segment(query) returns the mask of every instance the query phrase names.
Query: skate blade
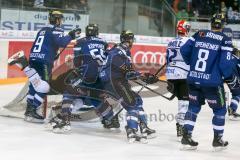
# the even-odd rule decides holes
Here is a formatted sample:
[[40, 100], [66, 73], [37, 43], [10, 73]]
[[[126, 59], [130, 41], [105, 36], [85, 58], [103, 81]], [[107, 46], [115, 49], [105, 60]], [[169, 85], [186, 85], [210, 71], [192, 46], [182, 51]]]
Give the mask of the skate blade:
[[213, 147], [213, 152], [219, 152], [227, 149], [227, 146], [223, 147], [222, 146], [220, 147]]
[[128, 143], [131, 144], [136, 142], [136, 138], [128, 138]]
[[63, 127], [65, 128], [55, 128], [53, 129], [53, 133], [60, 134], [70, 134], [71, 130], [71, 128], [67, 127]]
[[136, 143], [147, 144], [148, 142], [147, 138], [128, 138], [128, 143], [131, 144]]
[[148, 142], [147, 138], [142, 138], [138, 141], [143, 144], [147, 144]]
[[8, 64], [11, 65], [12, 65], [12, 63], [15, 59], [15, 58], [24, 56], [24, 51], [18, 51], [18, 52], [12, 55], [8, 60]]
[[57, 123], [52, 124], [54, 123], [46, 123], [45, 125], [45, 129], [49, 130], [53, 130], [53, 129], [56, 124]]
[[196, 150], [197, 148], [197, 146], [186, 145], [182, 145], [180, 148], [180, 150], [184, 151], [191, 150]]
[[182, 138], [182, 136], [178, 136], [177, 139], [178, 142], [181, 142]]
[[116, 133], [121, 133], [121, 129], [119, 128], [105, 128], [103, 129], [107, 132]]
[[240, 117], [236, 118], [232, 116], [229, 116], [229, 120], [234, 121], [240, 121]]
[[154, 134], [147, 135], [147, 139], [153, 139], [157, 137], [157, 134], [156, 133], [152, 133]]
[[37, 119], [32, 117], [26, 116], [25, 115], [24, 121], [32, 123], [39, 123], [43, 124], [44, 123], [44, 119], [40, 120], [42, 119]]

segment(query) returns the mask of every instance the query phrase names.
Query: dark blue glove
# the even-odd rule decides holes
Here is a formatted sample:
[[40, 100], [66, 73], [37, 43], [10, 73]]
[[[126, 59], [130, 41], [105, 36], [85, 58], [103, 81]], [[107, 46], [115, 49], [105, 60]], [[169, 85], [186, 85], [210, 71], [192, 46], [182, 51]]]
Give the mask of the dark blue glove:
[[159, 81], [158, 77], [150, 73], [144, 73], [144, 76], [141, 77], [141, 80], [148, 84], [153, 84]]
[[226, 82], [228, 85], [230, 89], [230, 90], [235, 89], [239, 89], [240, 87], [240, 80], [238, 76], [234, 75], [232, 77], [226, 80]]

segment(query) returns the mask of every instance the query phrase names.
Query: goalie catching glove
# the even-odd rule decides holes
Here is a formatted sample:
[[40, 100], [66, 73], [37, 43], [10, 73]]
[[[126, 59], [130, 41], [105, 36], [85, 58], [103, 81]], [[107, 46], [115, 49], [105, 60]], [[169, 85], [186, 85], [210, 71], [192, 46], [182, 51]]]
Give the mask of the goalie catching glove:
[[144, 76], [141, 77], [141, 80], [148, 84], [153, 84], [159, 81], [158, 77], [150, 73], [144, 73]]

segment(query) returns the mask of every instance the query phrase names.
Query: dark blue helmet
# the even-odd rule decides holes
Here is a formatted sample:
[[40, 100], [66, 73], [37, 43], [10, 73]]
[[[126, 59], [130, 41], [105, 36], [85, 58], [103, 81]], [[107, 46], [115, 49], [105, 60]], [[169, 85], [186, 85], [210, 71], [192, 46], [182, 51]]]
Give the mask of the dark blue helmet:
[[218, 13], [219, 14], [214, 14], [212, 18], [211, 19], [211, 27], [214, 29], [220, 29], [224, 28], [225, 18], [224, 14]]
[[49, 23], [53, 25], [56, 25], [58, 20], [63, 19], [64, 18], [62, 12], [58, 11], [50, 11], [49, 14], [48, 19], [49, 17]]
[[87, 25], [85, 29], [86, 34], [87, 38], [89, 36], [97, 36], [99, 33], [98, 29], [98, 25], [96, 24], [90, 24], [88, 25]]
[[134, 35], [132, 31], [128, 30], [123, 30], [120, 35], [120, 41], [121, 43], [126, 42], [133, 42], [134, 40]]

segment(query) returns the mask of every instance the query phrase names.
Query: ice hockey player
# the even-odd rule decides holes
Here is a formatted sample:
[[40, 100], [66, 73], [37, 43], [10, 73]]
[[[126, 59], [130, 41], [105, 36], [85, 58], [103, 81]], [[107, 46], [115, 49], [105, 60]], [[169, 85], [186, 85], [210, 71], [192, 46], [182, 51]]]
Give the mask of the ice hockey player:
[[103, 64], [107, 57], [106, 52], [105, 53], [107, 46], [107, 42], [99, 37], [98, 36], [99, 29], [97, 24], [90, 24], [85, 27], [86, 37], [77, 40], [77, 43], [74, 48], [74, 65], [78, 70], [79, 74], [76, 78], [72, 80], [74, 84], [82, 88], [86, 88], [86, 92], [90, 92], [88, 96], [84, 94], [79, 94], [75, 95], [71, 94], [71, 91], [67, 89], [64, 95], [62, 105], [62, 110], [61, 114], [56, 117], [51, 121], [53, 128], [53, 132], [66, 132], [71, 130], [70, 121], [71, 115], [74, 99], [79, 98], [86, 101], [87, 99], [94, 106], [98, 114], [102, 118], [102, 122], [105, 128], [119, 128], [120, 126], [117, 115], [113, 119], [113, 112], [112, 108], [108, 104], [103, 102], [103, 100], [99, 99], [100, 95], [93, 95], [99, 93], [94, 93], [95, 88], [98, 90], [103, 89], [102, 83], [99, 77], [99, 74]]
[[168, 44], [167, 51], [167, 55], [166, 60], [167, 58], [166, 76], [167, 80], [173, 85], [173, 93], [178, 99], [178, 112], [176, 116], [176, 118], [177, 124], [176, 122], [177, 137], [181, 138], [183, 133], [184, 118], [188, 108], [189, 103], [188, 98], [188, 91], [187, 82], [186, 80], [189, 69], [189, 65], [186, 65], [186, 64], [183, 59], [180, 52], [180, 48], [189, 38], [187, 37], [190, 30], [190, 25], [187, 21], [183, 20], [179, 20], [177, 24], [176, 30], [178, 35], [175, 39], [171, 40]]
[[[228, 111], [229, 119], [235, 121], [239, 121], [240, 119], [240, 115], [237, 111], [240, 99], [240, 68], [238, 64], [236, 71], [235, 69], [235, 71], [237, 76], [236, 76], [234, 81], [232, 81], [226, 80], [228, 86], [230, 90], [232, 96], [230, 105], [228, 107]], [[239, 50], [237, 48], [233, 48], [233, 54], [232, 61], [235, 61], [235, 63], [240, 64], [240, 60], [238, 56], [237, 55], [239, 54]]]
[[25, 73], [29, 79], [30, 83], [29, 87], [29, 91], [27, 97], [27, 106], [25, 114], [25, 120], [31, 122], [43, 122], [44, 118], [36, 112], [39, 107], [43, 102], [46, 95], [50, 91], [49, 81], [50, 79], [54, 61], [56, 57], [58, 49], [61, 47], [66, 47], [69, 42], [75, 38], [75, 34], [81, 30], [79, 29], [75, 29], [69, 32], [68, 35], [64, 36], [64, 32], [62, 28], [60, 28], [63, 20], [63, 14], [59, 11], [50, 11], [49, 14], [49, 22], [50, 24], [43, 28], [38, 32], [35, 40], [32, 46], [30, 53], [29, 60], [29, 64], [24, 54], [21, 51], [21, 54], [18, 53], [12, 56], [9, 60], [9, 64], [11, 65], [15, 64], [19, 66]]
[[222, 139], [224, 131], [226, 108], [225, 99], [225, 95], [223, 85], [224, 80], [223, 77], [232, 81], [234, 80], [233, 71], [235, 67], [231, 61], [232, 53], [232, 43], [231, 39], [222, 33], [223, 24], [223, 20], [217, 16], [213, 16], [211, 20], [211, 30], [201, 30], [194, 34], [180, 49], [183, 58], [186, 64], [190, 65], [190, 70], [187, 79], [189, 91], [189, 105], [188, 110], [185, 116], [184, 129], [183, 137], [181, 141], [183, 148], [181, 149], [196, 149], [198, 145], [198, 142], [195, 142], [192, 138], [192, 134], [198, 114], [206, 100], [213, 111], [213, 117], [212, 121], [214, 136], [212, 143], [214, 150], [220, 150], [224, 149], [228, 146], [228, 142]]
[[[146, 139], [155, 136], [155, 130], [150, 129], [147, 125], [147, 121], [146, 116], [144, 110], [142, 106], [143, 102], [141, 97], [133, 91], [132, 92], [131, 87], [128, 81], [130, 79], [134, 79], [140, 76], [140, 73], [134, 70], [132, 65], [131, 58], [131, 54], [130, 50], [132, 47], [134, 40], [134, 34], [129, 30], [123, 30], [120, 35], [120, 44], [115, 45], [109, 52], [106, 64], [103, 69], [100, 76], [105, 83], [105, 87], [108, 91], [113, 93], [118, 99], [122, 99], [121, 104], [127, 112], [127, 117], [126, 115], [127, 122], [126, 129], [128, 141], [131, 143], [137, 141], [145, 143], [148, 140]], [[138, 126], [140, 129], [141, 134], [138, 133]]]
[[[236, 84], [228, 83], [227, 83], [230, 90], [232, 96], [230, 104], [228, 107], [228, 111], [229, 119], [235, 121], [239, 121], [240, 119], [240, 115], [237, 111], [240, 99], [240, 85], [237, 86]], [[239, 59], [239, 53], [240, 53], [238, 49], [237, 48], [233, 46], [233, 59], [240, 62]], [[233, 35], [232, 30], [231, 28], [223, 28], [223, 33], [228, 36], [228, 37], [232, 39]], [[218, 16], [222, 16], [222, 19], [226, 20], [223, 14], [219, 14]], [[215, 14], [214, 16], [216, 16]]]

